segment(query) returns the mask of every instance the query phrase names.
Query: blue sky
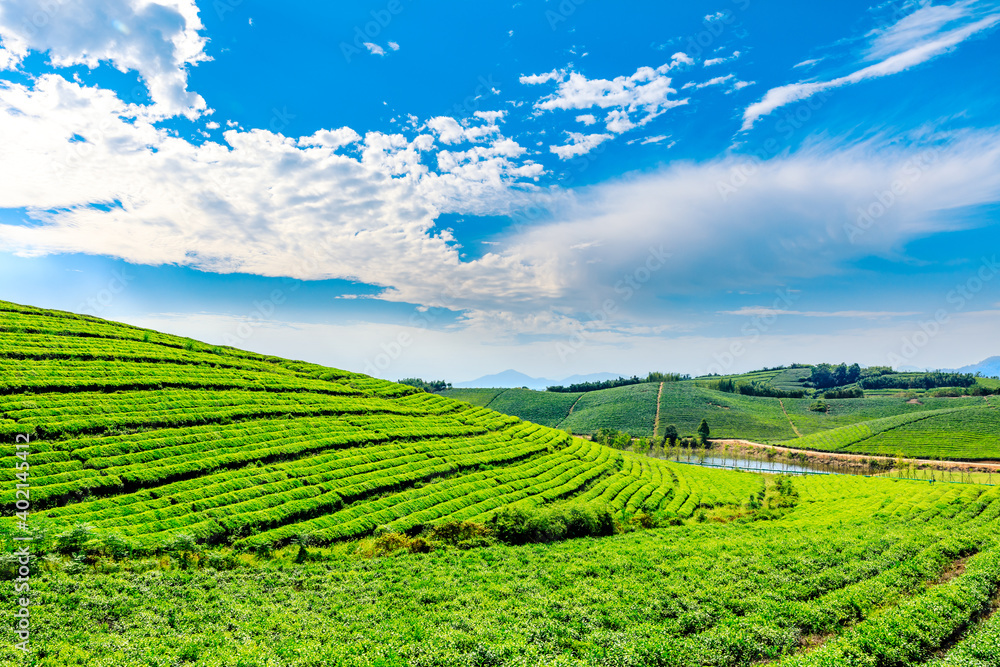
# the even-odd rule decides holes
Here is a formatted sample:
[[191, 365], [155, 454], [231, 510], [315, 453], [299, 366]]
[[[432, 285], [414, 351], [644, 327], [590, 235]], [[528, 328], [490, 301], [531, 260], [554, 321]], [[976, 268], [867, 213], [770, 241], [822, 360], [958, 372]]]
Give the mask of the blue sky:
[[0, 13], [0, 298], [100, 316], [395, 379], [411, 375], [460, 381], [510, 368], [553, 378], [588, 372], [728, 372], [794, 362], [845, 361], [935, 368], [961, 366], [998, 353], [1000, 204], [1000, 2], [791, 3], [787, 2], [599, 3], [592, 0], [498, 3], [386, 1], [279, 4], [246, 0], [99, 0], [53, 3], [5, 0]]

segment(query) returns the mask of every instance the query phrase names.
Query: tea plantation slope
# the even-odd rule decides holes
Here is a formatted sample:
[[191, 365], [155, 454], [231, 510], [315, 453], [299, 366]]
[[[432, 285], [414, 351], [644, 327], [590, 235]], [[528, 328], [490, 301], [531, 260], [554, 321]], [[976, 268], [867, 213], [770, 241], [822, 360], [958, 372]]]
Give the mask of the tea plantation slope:
[[484, 519], [498, 509], [515, 504], [541, 504], [583, 496], [609, 503], [619, 515], [667, 508], [684, 517], [701, 508], [738, 503], [761, 488], [762, 478], [754, 475], [712, 476], [675, 464], [638, 458], [515, 417], [355, 373], [225, 348], [88, 317], [0, 303], [0, 436], [9, 444], [0, 460], [0, 503], [13, 507], [19, 459], [12, 444], [18, 435], [28, 435], [32, 511], [53, 529], [87, 522], [103, 534], [117, 533], [140, 546], [154, 547], [181, 532], [212, 543], [279, 544], [307, 531], [320, 542], [360, 536], [386, 525], [399, 530], [447, 518]]

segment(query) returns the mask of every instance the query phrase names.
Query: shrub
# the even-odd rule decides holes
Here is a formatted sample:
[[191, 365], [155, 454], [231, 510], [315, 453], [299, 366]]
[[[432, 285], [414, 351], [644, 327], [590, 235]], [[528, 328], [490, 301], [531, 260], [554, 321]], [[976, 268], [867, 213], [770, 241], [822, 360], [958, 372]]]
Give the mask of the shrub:
[[493, 515], [487, 524], [498, 540], [510, 544], [543, 543], [578, 537], [610, 535], [615, 532], [615, 522], [611, 510], [605, 506], [583, 505], [564, 505], [559, 507], [549, 508], [528, 508], [515, 506], [505, 508]]
[[433, 526], [430, 530], [428, 535], [430, 540], [440, 542], [454, 546], [461, 545], [479, 539], [485, 539], [490, 537], [491, 531], [485, 526], [481, 524], [467, 521], [450, 521]]
[[81, 552], [88, 552], [95, 551], [100, 548], [100, 543], [92, 525], [84, 523], [78, 523], [68, 530], [56, 536], [56, 551], [62, 554], [67, 555], [75, 554]]

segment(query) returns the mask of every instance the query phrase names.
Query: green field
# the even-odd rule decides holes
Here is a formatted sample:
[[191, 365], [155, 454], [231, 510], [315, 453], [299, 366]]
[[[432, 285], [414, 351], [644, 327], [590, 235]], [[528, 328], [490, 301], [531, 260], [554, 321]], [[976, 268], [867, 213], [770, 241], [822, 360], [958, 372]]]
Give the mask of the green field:
[[979, 401], [980, 405], [955, 407], [918, 411], [872, 420], [817, 433], [791, 441], [788, 445], [811, 449], [939, 459], [986, 460], [994, 458], [1000, 451], [998, 440], [1000, 436], [1000, 414], [995, 401]]
[[574, 405], [583, 394], [577, 393], [543, 392], [515, 388], [505, 390], [487, 405], [490, 409], [513, 415], [525, 420], [551, 427], [557, 427], [566, 419]]
[[503, 388], [460, 388], [458, 389], [449, 389], [441, 392], [441, 395], [454, 400], [464, 401], [476, 406], [485, 407], [499, 395], [508, 390]]
[[[778, 665], [922, 665], [944, 645], [946, 664], [993, 665], [997, 662], [955, 662], [966, 656], [995, 656], [996, 620], [975, 623], [1000, 587], [1000, 490], [974, 486], [821, 476], [794, 479], [795, 502], [770, 521], [698, 523], [546, 545], [494, 546], [367, 559], [341, 549], [304, 564], [280, 553], [269, 559], [210, 560], [190, 569], [156, 567], [155, 560], [67, 569], [51, 565], [35, 584], [41, 602], [33, 612], [32, 641], [42, 665], [278, 665], [292, 667], [319, 665], [548, 665], [552, 666], [747, 665], [770, 661]], [[700, 469], [685, 482], [705, 493], [743, 486], [742, 493], [763, 485], [759, 476]], [[20, 664], [9, 641], [0, 648], [3, 664]], [[12, 587], [4, 586], [0, 604], [13, 605]], [[678, 472], [695, 468], [678, 465], [663, 470]]]
[[658, 383], [644, 383], [584, 393], [576, 404], [572, 413], [558, 425], [559, 428], [582, 434], [592, 434], [601, 428], [612, 428], [629, 432], [635, 436], [652, 436], [656, 413], [656, 401], [659, 388]]
[[[922, 458], [953, 458], [967, 460], [1000, 460], [1000, 422], [996, 419], [998, 400], [996, 396], [934, 397], [923, 391], [901, 393], [898, 389], [867, 393], [864, 398], [842, 399], [780, 399], [721, 392], [706, 388], [697, 380], [664, 383], [660, 404], [660, 428], [673, 423], [681, 435], [694, 435], [702, 419], [709, 423], [712, 438], [737, 438], [807, 449]], [[486, 405], [501, 412], [583, 435], [594, 435], [601, 427], [624, 431], [636, 437], [651, 437], [656, 416], [655, 400], [659, 385], [654, 382], [580, 394], [564, 394], [517, 389], [452, 390], [446, 396]], [[760, 379], [785, 377], [790, 388], [808, 369], [790, 369], [783, 371], [762, 371]], [[952, 418], [923, 419], [902, 429], [901, 425], [927, 413], [952, 410], [969, 407]], [[814, 409], [822, 403], [824, 411]]]
[[[609, 425], [651, 435], [660, 385], [651, 383], [569, 396], [517, 390], [457, 391], [463, 402], [345, 371], [248, 353], [107, 322], [0, 302], [0, 436], [7, 441], [0, 462], [2, 577], [14, 578], [24, 520], [31, 541], [31, 653], [23, 657], [10, 640], [0, 645], [0, 664], [116, 666], [482, 666], [815, 665], [919, 665], [939, 656], [948, 664], [977, 665], [998, 631], [988, 612], [1000, 586], [1000, 489], [979, 485], [840, 476], [788, 478], [699, 467], [622, 452], [469, 402], [527, 406], [541, 419], [578, 432]], [[955, 434], [953, 455], [990, 446], [996, 399], [876, 399], [831, 403], [829, 414], [813, 414], [803, 402], [784, 401], [792, 420], [818, 431], [806, 437], [853, 451], [864, 438], [886, 448], [945, 432]], [[779, 400], [726, 394], [683, 382], [663, 384], [661, 421], [691, 432], [707, 417], [715, 435], [789, 439], [793, 430]], [[609, 516], [607, 537], [571, 537], [568, 521], [586, 511]], [[510, 517], [524, 516], [536, 543], [503, 542], [498, 531]], [[17, 483], [30, 486], [30, 510], [14, 517]], [[476, 531], [477, 539], [450, 543], [434, 536], [447, 529]], [[11, 581], [0, 592], [5, 611], [19, 606]], [[30, 435], [27, 447], [16, 447], [17, 435]]]
[[[614, 450], [506, 414], [353, 373], [226, 349], [89, 318], [0, 303], [0, 430], [11, 443], [19, 433], [30, 437], [31, 504], [53, 533], [86, 523], [100, 534], [120, 536], [136, 549], [153, 551], [180, 533], [204, 542], [254, 548], [282, 545], [305, 533], [321, 544], [362, 537], [379, 530], [405, 530], [436, 521], [458, 519], [486, 520], [495, 510], [516, 504], [530, 506], [576, 497], [599, 498], [623, 518], [640, 510], [666, 510], [687, 518], [700, 506], [740, 502], [760, 481], [709, 492], [683, 480], [703, 473], [650, 459], [636, 462]], [[509, 390], [495, 392], [490, 404], [509, 398], [527, 406], [537, 420], [561, 424], [573, 404], [586, 419], [618, 423], [625, 404], [631, 417], [653, 424], [657, 385], [641, 385], [581, 396]], [[0, 460], [0, 502], [13, 506], [20, 459], [13, 447]]]

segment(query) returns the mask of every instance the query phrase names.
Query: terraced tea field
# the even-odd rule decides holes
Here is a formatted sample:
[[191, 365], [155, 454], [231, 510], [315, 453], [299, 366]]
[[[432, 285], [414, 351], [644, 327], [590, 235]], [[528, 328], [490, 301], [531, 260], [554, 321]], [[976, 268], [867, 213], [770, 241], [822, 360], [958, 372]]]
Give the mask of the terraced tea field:
[[[295, 563], [289, 559], [200, 566], [196, 569], [143, 572], [140, 562], [117, 571], [55, 572], [36, 579], [41, 602], [34, 612], [33, 644], [47, 655], [40, 665], [86, 664], [98, 667], [145, 662], [149, 664], [363, 665], [468, 664], [520, 665], [731, 666], [770, 662], [780, 665], [921, 665], [944, 650], [945, 664], [993, 665], [962, 656], [995, 656], [996, 617], [981, 622], [1000, 586], [1000, 489], [838, 476], [794, 478], [788, 505], [766, 520], [709, 521], [545, 545], [495, 546], [366, 559], [342, 550], [317, 563]], [[602, 479], [587, 494], [626, 509], [665, 502], [679, 510], [761, 494], [775, 486], [758, 475], [712, 470], [627, 457], [618, 472]], [[0, 659], [15, 665], [10, 643], [0, 647]], [[12, 587], [1, 588], [0, 604], [12, 604]]]
[[[490, 409], [345, 371], [247, 353], [88, 318], [0, 303], [0, 428], [9, 445], [0, 461], [0, 539], [14, 553], [16, 484], [30, 484], [30, 524], [41, 550], [80, 531], [88, 536], [73, 558], [40, 552], [32, 562], [32, 657], [37, 665], [419, 665], [752, 665], [919, 665], [940, 654], [946, 664], [976, 664], [997, 632], [989, 613], [1000, 583], [1000, 490], [986, 486], [838, 476], [786, 478], [704, 468], [619, 451]], [[869, 440], [886, 449], [946, 431], [967, 434], [951, 453], [989, 446], [996, 406], [992, 401], [912, 404], [899, 414], [880, 415], [888, 398], [833, 404], [828, 415], [809, 415], [797, 403], [714, 392], [690, 383], [666, 383], [660, 403], [661, 418], [686, 429], [708, 414], [715, 433], [789, 438], [792, 420], [809, 429], [814, 418], [836, 426], [801, 438], [814, 445], [852, 450]], [[400, 537], [439, 524], [487, 526], [513, 509], [577, 507], [608, 507], [624, 534], [514, 547], [488, 540], [468, 550], [449, 548], [369, 559], [362, 547], [375, 534]], [[645, 384], [577, 395], [492, 390], [465, 394], [490, 404], [544, 397], [533, 406], [539, 419], [566, 425], [653, 425], [659, 384]], [[0, 647], [0, 663], [16, 665], [23, 657], [8, 642]], [[292, 556], [307, 536], [320, 561]], [[16, 606], [14, 586], [0, 587], [0, 605]], [[12, 445], [18, 434], [31, 435], [27, 456]]]
[[[704, 473], [649, 459], [636, 460], [617, 451], [494, 411], [348, 372], [203, 345], [197, 342], [97, 320], [0, 303], [0, 435], [12, 442], [18, 433], [30, 436], [31, 508], [45, 513], [38, 519], [56, 531], [86, 523], [102, 534], [117, 534], [138, 548], [152, 550], [179, 533], [206, 543], [256, 547], [284, 544], [303, 533], [322, 543], [365, 536], [380, 528], [401, 531], [430, 522], [455, 519], [484, 520], [497, 509], [516, 504], [536, 505], [577, 496], [605, 501], [621, 516], [666, 509], [687, 518], [698, 508], [740, 502], [761, 485], [760, 479], [736, 483], [721, 475], [718, 487], [698, 481]], [[621, 401], [601, 401], [602, 396], [522, 392], [556, 399], [536, 408], [540, 420], [561, 421], [575, 403], [582, 413], [618, 420]], [[0, 461], [0, 504], [14, 506], [19, 458], [13, 448]], [[633, 413], [646, 420], [655, 412], [656, 386], [644, 385], [613, 390], [647, 406]], [[511, 391], [495, 394], [495, 403]]]
[[[713, 438], [735, 438], [805, 449], [924, 458], [952, 458], [966, 460], [1000, 460], [1000, 423], [997, 419], [997, 396], [934, 397], [923, 393], [917, 399], [899, 395], [899, 390], [853, 399], [781, 399], [720, 392], [702, 386], [701, 380], [664, 383], [659, 403], [661, 429], [668, 424], [674, 424], [681, 435], [694, 435], [702, 419], [708, 421]], [[448, 391], [444, 395], [485, 405], [502, 412], [583, 435], [592, 435], [602, 427], [625, 431], [638, 438], [653, 435], [657, 383], [648, 383], [578, 394], [564, 394], [523, 390], [472, 389]], [[784, 371], [761, 371], [759, 379], [795, 385], [808, 369], [788, 369]], [[924, 421], [921, 416], [964, 409], [949, 419], [938, 417]], [[912, 420], [914, 425], [899, 429]]]

